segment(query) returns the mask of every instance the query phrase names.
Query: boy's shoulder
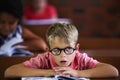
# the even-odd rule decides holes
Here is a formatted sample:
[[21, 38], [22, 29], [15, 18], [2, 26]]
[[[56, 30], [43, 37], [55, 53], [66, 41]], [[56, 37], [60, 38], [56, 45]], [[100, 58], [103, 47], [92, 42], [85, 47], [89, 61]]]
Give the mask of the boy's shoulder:
[[81, 51], [76, 51], [76, 55], [79, 56], [87, 56], [89, 55], [85, 52]]
[[49, 52], [46, 52], [42, 53], [38, 53], [36, 57], [48, 58], [49, 56]]

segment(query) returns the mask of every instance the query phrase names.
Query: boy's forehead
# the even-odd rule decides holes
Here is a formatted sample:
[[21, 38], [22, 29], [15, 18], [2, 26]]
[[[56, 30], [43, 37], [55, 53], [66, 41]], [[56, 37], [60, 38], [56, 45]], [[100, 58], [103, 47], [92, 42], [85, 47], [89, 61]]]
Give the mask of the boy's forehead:
[[73, 47], [75, 45], [71, 44], [74, 42], [70, 41], [72, 42], [65, 41], [63, 38], [57, 37], [56, 36], [53, 40], [49, 41], [50, 47], [51, 48], [58, 47], [63, 48], [69, 46]]

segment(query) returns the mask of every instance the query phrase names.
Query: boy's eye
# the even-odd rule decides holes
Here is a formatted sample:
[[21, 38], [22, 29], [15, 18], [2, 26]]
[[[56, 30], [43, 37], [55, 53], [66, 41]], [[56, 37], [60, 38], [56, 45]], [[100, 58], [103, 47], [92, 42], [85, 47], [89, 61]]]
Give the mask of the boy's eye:
[[75, 52], [74, 51], [74, 49], [69, 47], [65, 49], [65, 53], [68, 54]]
[[54, 49], [51, 51], [55, 52], [59, 52], [59, 49]]
[[61, 51], [57, 48], [53, 49], [50, 51], [54, 54], [59, 54], [60, 52]]

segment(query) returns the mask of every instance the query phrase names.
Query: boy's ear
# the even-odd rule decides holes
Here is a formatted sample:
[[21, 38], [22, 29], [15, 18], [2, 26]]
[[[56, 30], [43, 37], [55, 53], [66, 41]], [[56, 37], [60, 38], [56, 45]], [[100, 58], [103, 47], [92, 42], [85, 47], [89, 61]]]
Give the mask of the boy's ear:
[[46, 51], [49, 51], [49, 48], [46, 48]]
[[76, 45], [76, 50], [79, 50], [80, 48], [80, 44], [78, 42]]

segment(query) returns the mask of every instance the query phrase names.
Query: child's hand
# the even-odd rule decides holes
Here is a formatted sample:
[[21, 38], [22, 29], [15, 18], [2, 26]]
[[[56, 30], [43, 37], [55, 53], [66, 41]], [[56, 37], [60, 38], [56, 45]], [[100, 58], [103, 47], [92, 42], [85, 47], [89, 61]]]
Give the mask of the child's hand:
[[77, 70], [73, 70], [72, 68], [68, 67], [54, 67], [53, 69], [55, 70], [56, 74], [68, 76], [69, 74], [69, 76], [73, 76], [76, 77], [77, 75]]

